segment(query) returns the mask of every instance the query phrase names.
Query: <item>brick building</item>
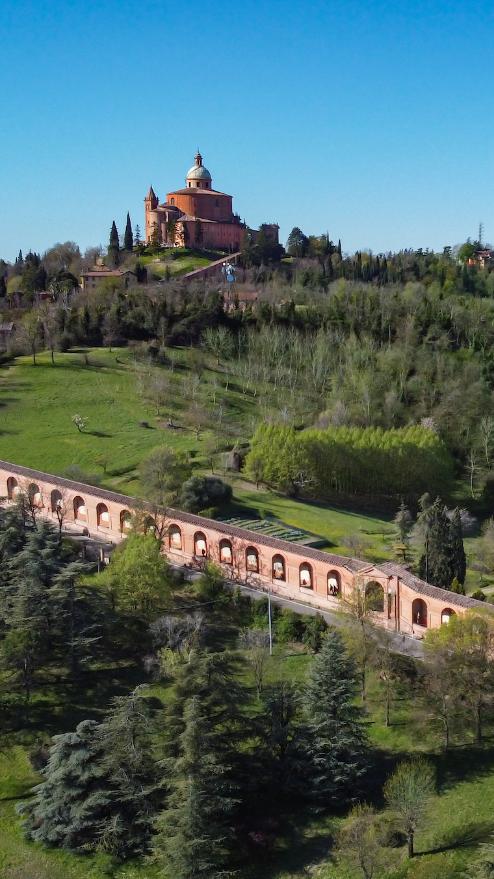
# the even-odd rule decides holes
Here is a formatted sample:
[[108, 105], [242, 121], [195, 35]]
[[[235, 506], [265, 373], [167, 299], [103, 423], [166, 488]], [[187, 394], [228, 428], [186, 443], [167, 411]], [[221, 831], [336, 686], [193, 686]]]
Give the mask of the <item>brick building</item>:
[[[145, 235], [146, 243], [166, 244], [173, 246], [185, 246], [234, 252], [239, 250], [247, 227], [233, 211], [232, 196], [213, 189], [211, 172], [203, 165], [202, 156], [198, 150], [194, 164], [187, 173], [184, 188], [169, 192], [164, 203], [160, 203], [151, 185], [145, 200]], [[278, 244], [278, 225], [270, 224], [264, 229], [269, 231], [269, 237]]]

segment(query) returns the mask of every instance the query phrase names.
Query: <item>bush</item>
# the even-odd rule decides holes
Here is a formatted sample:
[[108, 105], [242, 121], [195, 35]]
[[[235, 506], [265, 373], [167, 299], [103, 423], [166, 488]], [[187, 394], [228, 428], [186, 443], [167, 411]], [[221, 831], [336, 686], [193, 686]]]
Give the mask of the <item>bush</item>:
[[183, 483], [179, 501], [181, 508], [192, 513], [196, 513], [207, 508], [215, 507], [220, 507], [230, 501], [232, 497], [232, 490], [231, 486], [225, 483], [218, 477], [211, 476], [207, 477], [201, 476], [193, 476]]
[[322, 615], [316, 613], [316, 615], [306, 617], [304, 621], [304, 629], [302, 639], [303, 644], [315, 653], [319, 651], [321, 647], [323, 638], [329, 627]]
[[289, 609], [283, 609], [276, 621], [276, 638], [280, 643], [297, 642], [301, 642], [304, 632], [304, 621], [300, 615]]
[[481, 589], [477, 589], [473, 593], [472, 592], [470, 597], [476, 600], [481, 601], [486, 601], [486, 595]]
[[195, 583], [195, 587], [197, 592], [200, 597], [210, 601], [222, 600], [227, 601], [231, 598], [231, 593], [225, 589], [223, 575], [220, 569], [212, 563], [208, 562], [205, 567], [204, 571], [199, 579]]

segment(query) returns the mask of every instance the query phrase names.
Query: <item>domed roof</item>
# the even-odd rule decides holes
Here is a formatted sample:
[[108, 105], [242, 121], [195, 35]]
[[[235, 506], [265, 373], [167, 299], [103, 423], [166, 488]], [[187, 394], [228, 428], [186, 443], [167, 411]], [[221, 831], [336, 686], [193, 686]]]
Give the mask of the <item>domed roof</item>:
[[203, 179], [212, 180], [211, 175], [208, 169], [201, 165], [199, 166], [194, 166], [188, 171], [187, 175], [187, 179]]
[[211, 181], [212, 177], [208, 169], [203, 166], [202, 161], [202, 157], [199, 151], [198, 151], [195, 157], [195, 163], [190, 169], [187, 174], [186, 179], [199, 180], [207, 180]]

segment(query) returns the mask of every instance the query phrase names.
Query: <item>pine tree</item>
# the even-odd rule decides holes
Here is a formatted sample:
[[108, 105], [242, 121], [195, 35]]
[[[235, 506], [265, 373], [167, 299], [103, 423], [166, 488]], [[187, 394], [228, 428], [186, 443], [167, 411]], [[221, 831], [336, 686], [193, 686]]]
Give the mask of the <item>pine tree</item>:
[[134, 240], [134, 244], [137, 248], [141, 243], [141, 234], [139, 225], [137, 224], [135, 229]]
[[198, 694], [186, 700], [183, 716], [184, 728], [178, 743], [178, 757], [166, 761], [170, 792], [166, 809], [158, 819], [158, 832], [155, 842], [155, 854], [164, 864], [167, 874], [177, 879], [189, 879], [193, 876], [202, 879], [217, 879], [230, 874], [235, 838], [233, 819], [238, 804], [237, 791], [231, 777], [231, 768], [218, 747], [218, 729]]
[[118, 265], [119, 259], [120, 248], [119, 243], [119, 237], [118, 232], [115, 221], [113, 221], [111, 229], [108, 250], [108, 256], [110, 263], [114, 266]]
[[131, 214], [127, 213], [126, 226], [124, 236], [124, 247], [126, 251], [132, 252], [134, 243], [132, 227], [131, 222], [130, 215]]
[[98, 845], [101, 823], [108, 813], [110, 793], [105, 770], [102, 763], [103, 752], [98, 733], [98, 724], [94, 721], [86, 720], [79, 724], [74, 732], [54, 736], [48, 763], [42, 771], [44, 781], [35, 788], [32, 800], [21, 805], [20, 810], [25, 816], [25, 828], [29, 838], [53, 846], [75, 850], [95, 849]]
[[321, 650], [316, 656], [312, 665], [304, 696], [305, 707], [308, 725], [307, 738], [307, 750], [311, 766], [308, 785], [311, 798], [318, 804], [324, 807], [352, 799], [358, 794], [358, 783], [366, 768], [367, 740], [362, 718], [362, 711], [354, 704], [358, 691], [356, 666], [346, 650], [340, 634], [332, 629], [327, 634]]

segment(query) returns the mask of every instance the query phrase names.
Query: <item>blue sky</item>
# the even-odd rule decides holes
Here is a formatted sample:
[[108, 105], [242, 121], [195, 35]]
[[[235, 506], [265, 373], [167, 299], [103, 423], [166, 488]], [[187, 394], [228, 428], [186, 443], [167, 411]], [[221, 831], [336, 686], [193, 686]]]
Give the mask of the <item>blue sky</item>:
[[309, 234], [327, 231], [349, 251], [367, 247], [375, 251], [423, 246], [438, 249], [476, 235], [479, 221], [484, 222], [486, 239], [494, 241], [494, 116], [490, 102], [494, 83], [494, 7], [491, 2], [350, 0], [315, 2], [198, 2], [82, 0], [0, 0], [2, 47], [0, 54], [0, 256], [13, 259], [19, 248], [42, 251], [56, 241], [75, 240], [83, 247], [106, 242], [113, 218], [122, 232], [127, 211], [143, 227], [143, 198], [151, 182], [161, 199], [167, 190], [180, 187], [198, 145], [216, 188], [234, 194], [234, 206], [252, 227], [264, 221], [279, 221], [283, 241], [294, 224]]

